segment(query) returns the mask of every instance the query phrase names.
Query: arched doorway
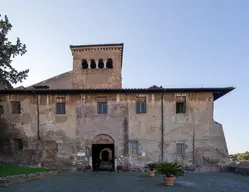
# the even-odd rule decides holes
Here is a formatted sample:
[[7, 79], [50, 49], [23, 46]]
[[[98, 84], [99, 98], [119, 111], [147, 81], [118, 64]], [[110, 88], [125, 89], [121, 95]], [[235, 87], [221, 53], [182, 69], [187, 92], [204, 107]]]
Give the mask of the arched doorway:
[[114, 141], [111, 136], [105, 134], [101, 134], [96, 136], [95, 136], [92, 141], [92, 159], [93, 171], [114, 171]]

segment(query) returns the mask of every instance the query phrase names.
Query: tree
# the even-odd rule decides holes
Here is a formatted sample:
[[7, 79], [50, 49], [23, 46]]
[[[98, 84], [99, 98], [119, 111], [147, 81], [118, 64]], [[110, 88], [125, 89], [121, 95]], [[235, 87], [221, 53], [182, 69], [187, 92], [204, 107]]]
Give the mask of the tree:
[[20, 71], [18, 71], [14, 68], [13, 68], [11, 64], [13, 58], [19, 55], [23, 56], [26, 52], [26, 45], [21, 43], [20, 39], [18, 37], [16, 43], [14, 44], [8, 40], [7, 36], [8, 32], [12, 29], [12, 25], [10, 24], [7, 16], [6, 16], [2, 19], [0, 14], [0, 83], [10, 82], [11, 83], [15, 84], [19, 82], [21, 82], [27, 78], [29, 70], [28, 69]]

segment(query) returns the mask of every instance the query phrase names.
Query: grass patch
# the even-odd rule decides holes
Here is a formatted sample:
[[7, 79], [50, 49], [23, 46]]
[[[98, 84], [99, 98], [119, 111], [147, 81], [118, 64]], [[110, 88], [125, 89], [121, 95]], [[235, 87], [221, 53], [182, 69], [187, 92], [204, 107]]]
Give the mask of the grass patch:
[[46, 172], [50, 171], [49, 169], [41, 168], [33, 168], [17, 166], [9, 165], [0, 165], [0, 177], [3, 177], [12, 175], [27, 174], [41, 172]]

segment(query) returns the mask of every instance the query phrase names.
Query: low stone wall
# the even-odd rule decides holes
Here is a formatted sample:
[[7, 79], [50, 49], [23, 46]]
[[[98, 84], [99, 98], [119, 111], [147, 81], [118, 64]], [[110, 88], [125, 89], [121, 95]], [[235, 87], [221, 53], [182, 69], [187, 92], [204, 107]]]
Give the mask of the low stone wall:
[[42, 172], [26, 174], [14, 175], [4, 177], [0, 177], [0, 187], [6, 187], [15, 184], [19, 183], [23, 183], [27, 181], [40, 179], [53, 176], [57, 176], [59, 174], [64, 172], [68, 172], [70, 170], [54, 170], [56, 171]]
[[230, 166], [232, 167], [227, 167], [227, 171], [229, 172], [238, 173], [244, 175], [248, 175], [249, 177], [249, 167], [240, 167]]

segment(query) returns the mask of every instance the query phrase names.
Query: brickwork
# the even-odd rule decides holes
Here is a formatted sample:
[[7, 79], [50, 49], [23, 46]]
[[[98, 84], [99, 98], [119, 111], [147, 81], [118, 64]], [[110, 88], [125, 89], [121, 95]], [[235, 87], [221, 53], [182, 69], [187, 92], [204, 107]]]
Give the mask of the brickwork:
[[[90, 88], [99, 89], [112, 88], [116, 89], [122, 87], [122, 78], [121, 74], [122, 56], [123, 46], [110, 46], [102, 47], [95, 46], [97, 47], [90, 47], [92, 48], [84, 47], [71, 48], [73, 57], [73, 67], [72, 84], [73, 88], [77, 89]], [[104, 63], [110, 58], [113, 62], [113, 68], [109, 69], [107, 68], [99, 69], [101, 68], [91, 69], [82, 69], [82, 59], [86, 59], [89, 63], [93, 58], [97, 64], [99, 59], [103, 59]]]

